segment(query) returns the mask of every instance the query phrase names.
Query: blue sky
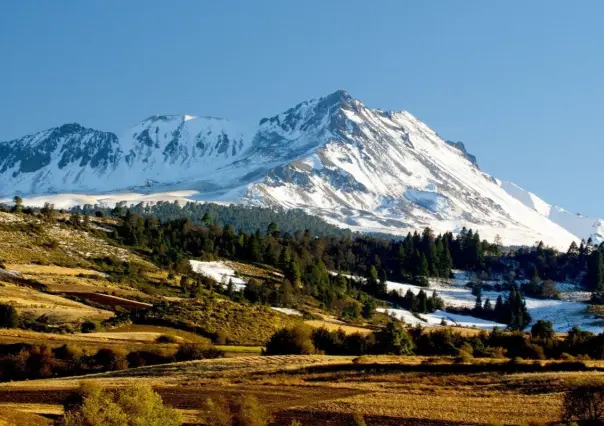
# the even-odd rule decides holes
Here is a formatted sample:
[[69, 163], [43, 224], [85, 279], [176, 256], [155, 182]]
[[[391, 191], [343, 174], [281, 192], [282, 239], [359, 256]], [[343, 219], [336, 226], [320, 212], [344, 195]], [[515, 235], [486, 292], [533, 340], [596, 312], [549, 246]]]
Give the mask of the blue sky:
[[520, 1], [494, 2], [478, 0], [390, 1], [373, 2], [349, 0], [311, 1], [123, 1], [31, 0], [0, 3], [0, 141], [69, 122], [119, 133], [148, 116], [163, 113], [186, 113], [219, 116], [250, 123], [280, 112], [301, 101], [344, 89], [373, 108], [410, 111], [447, 139], [462, 140], [477, 157], [482, 169], [501, 179], [510, 180], [571, 211], [604, 217], [604, 197], [600, 197], [600, 170], [604, 156], [604, 145], [600, 128], [604, 114], [604, 28], [604, 1]]

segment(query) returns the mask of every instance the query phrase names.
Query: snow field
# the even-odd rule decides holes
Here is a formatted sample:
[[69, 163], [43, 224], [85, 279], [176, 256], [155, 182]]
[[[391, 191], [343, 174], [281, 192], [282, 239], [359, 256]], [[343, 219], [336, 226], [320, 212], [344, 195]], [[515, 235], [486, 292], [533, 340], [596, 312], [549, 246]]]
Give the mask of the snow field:
[[219, 261], [210, 262], [206, 262], [194, 260], [189, 260], [190, 264], [193, 271], [213, 279], [224, 286], [226, 286], [230, 280], [234, 285], [236, 290], [240, 291], [244, 289], [247, 283], [243, 280], [235, 276], [235, 270], [231, 268], [223, 262]]
[[[604, 320], [599, 320], [587, 311], [588, 304], [573, 300], [535, 299], [526, 297], [526, 305], [534, 323], [539, 320], [551, 321], [556, 332], [568, 332], [575, 324], [583, 330], [590, 331], [598, 334], [604, 332]], [[463, 274], [457, 273], [454, 279], [450, 280], [431, 279], [429, 288], [387, 281], [388, 291], [394, 290], [403, 294], [410, 290], [417, 295], [422, 289], [430, 296], [434, 290], [443, 300], [446, 306], [469, 308], [474, 308], [476, 297], [471, 293], [471, 289], [465, 286], [470, 281], [463, 278]], [[432, 314], [420, 315], [426, 318], [424, 325], [439, 325], [442, 318], [450, 317], [450, 320], [462, 326], [490, 329], [494, 327], [505, 328], [505, 325], [487, 321], [470, 316], [449, 314], [445, 312], [441, 313], [438, 311]], [[482, 297], [483, 303], [488, 298], [494, 306], [498, 296], [506, 297], [508, 292], [482, 291]], [[404, 318], [406, 322], [410, 315], [415, 321], [419, 320], [410, 313], [406, 314], [400, 313], [396, 310], [387, 309], [390, 311], [397, 311], [396, 315]], [[580, 292], [575, 292], [575, 296], [581, 298], [586, 293]]]

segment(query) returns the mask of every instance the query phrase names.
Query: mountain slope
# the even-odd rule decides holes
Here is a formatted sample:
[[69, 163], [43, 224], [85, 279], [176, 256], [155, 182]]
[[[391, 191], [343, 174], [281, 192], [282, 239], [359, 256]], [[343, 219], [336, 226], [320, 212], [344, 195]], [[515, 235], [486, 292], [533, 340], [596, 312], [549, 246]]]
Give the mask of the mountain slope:
[[604, 242], [604, 220], [592, 217], [589, 217], [578, 214], [573, 214], [560, 207], [551, 205], [547, 203], [534, 194], [521, 188], [510, 182], [502, 181], [498, 181], [499, 185], [509, 194], [520, 201], [528, 207], [536, 211], [580, 238], [587, 239], [591, 238], [596, 245]]
[[[492, 239], [499, 234], [505, 244], [532, 244], [540, 240], [564, 249], [584, 230], [562, 220], [552, 221], [546, 203], [535, 204], [479, 169], [475, 157], [468, 153], [462, 143], [445, 141], [423, 123], [407, 112], [388, 112], [367, 107], [344, 91], [338, 91], [325, 97], [303, 102], [279, 115], [261, 120], [255, 128], [246, 128], [226, 120], [185, 116], [153, 116], [119, 136], [84, 128], [78, 125], [68, 125], [9, 142], [0, 143], [0, 180], [4, 194], [42, 194], [54, 192], [96, 193], [130, 190], [147, 193], [161, 193], [144, 199], [188, 199], [246, 203], [254, 205], [299, 208], [323, 216], [333, 223], [361, 230], [382, 231], [401, 234], [428, 226], [438, 231], [459, 231], [463, 227], [478, 229], [483, 237]], [[93, 197], [95, 201], [110, 203], [117, 199], [135, 202], [141, 198], [137, 194], [115, 195]], [[43, 195], [38, 202], [49, 198]]]

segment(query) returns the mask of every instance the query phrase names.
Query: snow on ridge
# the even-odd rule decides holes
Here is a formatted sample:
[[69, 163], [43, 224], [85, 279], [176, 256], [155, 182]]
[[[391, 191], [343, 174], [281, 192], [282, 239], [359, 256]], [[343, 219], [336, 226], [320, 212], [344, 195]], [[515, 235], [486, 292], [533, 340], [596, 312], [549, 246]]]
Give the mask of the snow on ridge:
[[547, 203], [531, 192], [526, 190], [511, 182], [503, 181], [498, 181], [499, 186], [513, 197], [525, 205], [567, 230], [578, 238], [587, 240], [590, 237], [597, 244], [604, 242], [604, 221], [601, 219], [571, 213], [560, 207], [551, 205]]

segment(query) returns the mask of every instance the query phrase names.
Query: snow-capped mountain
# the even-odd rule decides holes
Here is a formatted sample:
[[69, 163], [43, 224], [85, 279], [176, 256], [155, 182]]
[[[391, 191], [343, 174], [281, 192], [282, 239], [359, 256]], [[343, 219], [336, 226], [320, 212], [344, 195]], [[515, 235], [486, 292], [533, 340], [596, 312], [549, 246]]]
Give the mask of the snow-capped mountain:
[[[545, 215], [544, 204], [529, 203], [506, 183], [500, 182], [478, 168], [476, 158], [467, 152], [462, 143], [446, 141], [408, 112], [390, 112], [369, 108], [342, 90], [325, 97], [301, 103], [281, 114], [261, 120], [255, 128], [247, 128], [226, 120], [185, 116], [153, 116], [119, 136], [71, 124], [0, 144], [0, 193], [8, 196], [72, 192], [82, 194], [135, 190], [147, 195], [126, 194], [99, 195], [85, 198], [107, 203], [125, 199], [129, 201], [178, 198], [174, 191], [191, 190], [181, 197], [187, 199], [241, 202], [256, 205], [300, 208], [323, 217], [333, 223], [361, 230], [403, 234], [429, 225], [438, 232], [459, 230], [463, 227], [478, 229], [483, 237], [492, 239], [499, 234], [505, 244], [534, 244], [538, 239], [564, 249], [574, 240], [587, 237], [585, 228], [561, 219], [552, 206]], [[81, 201], [83, 194], [59, 198]], [[45, 195], [37, 198], [36, 203], [50, 198]]]
[[144, 187], [159, 182], [166, 184], [176, 183], [186, 179], [200, 179], [217, 168], [236, 161], [248, 148], [251, 136], [236, 125], [226, 120], [206, 117], [200, 118], [189, 116], [164, 116], [151, 116], [119, 137], [114, 134], [87, 129], [77, 124], [69, 124], [12, 141], [0, 143], [0, 180], [3, 184], [4, 192], [31, 194], [50, 193], [65, 191], [90, 192], [107, 191], [132, 187]]

